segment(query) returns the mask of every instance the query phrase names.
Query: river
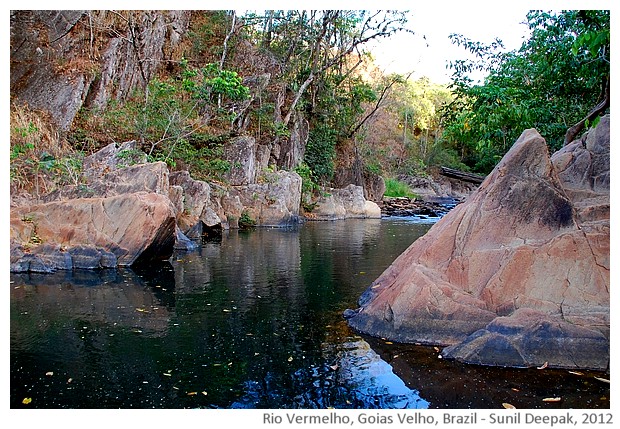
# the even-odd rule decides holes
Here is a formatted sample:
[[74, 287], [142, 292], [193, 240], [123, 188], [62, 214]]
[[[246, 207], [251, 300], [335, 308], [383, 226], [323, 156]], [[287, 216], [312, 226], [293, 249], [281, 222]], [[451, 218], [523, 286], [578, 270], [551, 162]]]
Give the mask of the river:
[[[197, 252], [175, 254], [170, 262], [142, 269], [59, 272], [49, 275], [10, 275], [10, 408], [331, 408], [501, 408], [506, 402], [521, 408], [609, 408], [609, 384], [600, 381], [601, 374], [552, 370], [523, 370], [469, 366], [441, 360], [438, 348], [395, 344], [385, 340], [361, 337], [350, 329], [341, 315], [346, 308], [355, 308], [358, 297], [400, 253], [429, 229], [433, 222], [412, 218], [327, 222], [309, 222], [287, 230], [262, 228], [246, 231], [225, 231], [221, 237], [204, 242]], [[547, 402], [551, 396], [562, 401]]]

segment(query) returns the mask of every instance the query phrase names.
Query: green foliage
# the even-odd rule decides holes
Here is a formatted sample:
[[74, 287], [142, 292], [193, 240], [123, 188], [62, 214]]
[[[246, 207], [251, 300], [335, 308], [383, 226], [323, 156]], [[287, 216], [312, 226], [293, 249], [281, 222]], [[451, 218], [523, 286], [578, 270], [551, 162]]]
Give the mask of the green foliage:
[[304, 157], [304, 161], [311, 171], [316, 179], [320, 183], [327, 183], [332, 179], [334, 172], [334, 162], [336, 154], [335, 148], [337, 132], [333, 129], [326, 125], [319, 125], [310, 131], [309, 137]]
[[308, 165], [302, 162], [295, 168], [295, 172], [302, 178], [302, 194], [307, 195], [312, 195], [320, 189], [319, 185], [316, 183], [313, 172]]
[[407, 184], [400, 181], [394, 178], [385, 178], [386, 189], [383, 195], [390, 197], [403, 197], [414, 198], [417, 196], [411, 190]]
[[[454, 36], [453, 41], [476, 54], [479, 61], [470, 62], [460, 61], [453, 62], [453, 89], [457, 98], [444, 112], [446, 146], [461, 152], [461, 160], [475, 171], [487, 173], [526, 128], [535, 128], [544, 136], [553, 151], [562, 145], [567, 128], [579, 121], [597, 104], [606, 78], [609, 74], [609, 11], [565, 11], [559, 14], [535, 11], [526, 15], [531, 34], [519, 50], [505, 53], [499, 52], [501, 45], [499, 41], [487, 46], [469, 41], [461, 36]], [[474, 84], [467, 74], [474, 70], [488, 70], [488, 75], [483, 84]]]
[[255, 227], [257, 222], [250, 215], [247, 211], [243, 211], [238, 221], [239, 228], [242, 229], [246, 229]]
[[217, 64], [211, 63], [200, 69], [195, 69], [187, 67], [187, 62], [182, 62], [183, 69], [182, 76], [183, 88], [191, 94], [194, 99], [205, 101], [211, 104], [221, 106], [222, 102], [227, 100], [234, 101], [241, 101], [249, 98], [249, 88], [243, 85], [241, 77], [236, 72], [228, 70], [221, 70]]
[[139, 140], [150, 161], [164, 161], [171, 167], [183, 166], [189, 170], [193, 177], [201, 179], [221, 179], [222, 174], [230, 170], [230, 164], [223, 159], [223, 144], [220, 138], [207, 132], [212, 129], [223, 130], [226, 137], [224, 123], [229, 125], [234, 118], [233, 107], [227, 104], [246, 100], [249, 96], [249, 88], [242, 84], [242, 79], [236, 72], [228, 70], [220, 70], [217, 64], [209, 64], [201, 68], [190, 67], [188, 60], [182, 59], [180, 73], [176, 76], [165, 79], [153, 79], [144, 92], [138, 91], [129, 99], [122, 103], [111, 103], [102, 115], [101, 129], [114, 129], [116, 134]]

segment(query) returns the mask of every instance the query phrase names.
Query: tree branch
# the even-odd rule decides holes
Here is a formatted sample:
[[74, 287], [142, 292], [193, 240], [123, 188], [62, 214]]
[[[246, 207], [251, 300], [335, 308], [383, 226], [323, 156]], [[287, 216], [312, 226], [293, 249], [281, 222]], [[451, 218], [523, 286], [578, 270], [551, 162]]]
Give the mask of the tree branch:
[[609, 76], [603, 79], [603, 91], [602, 101], [589, 112], [588, 115], [576, 124], [569, 128], [565, 136], [564, 142], [564, 146], [572, 142], [585, 127], [586, 122], [590, 122], [606, 110], [610, 105], [610, 87]]

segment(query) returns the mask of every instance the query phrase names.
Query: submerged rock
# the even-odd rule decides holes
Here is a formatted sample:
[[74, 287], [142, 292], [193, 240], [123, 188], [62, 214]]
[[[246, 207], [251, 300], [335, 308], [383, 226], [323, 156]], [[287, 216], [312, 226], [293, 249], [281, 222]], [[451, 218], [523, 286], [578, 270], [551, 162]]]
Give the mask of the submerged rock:
[[350, 325], [361, 332], [403, 342], [415, 342], [453, 346], [444, 351], [446, 357], [484, 365], [539, 366], [547, 362], [549, 366], [607, 369], [609, 362], [609, 117], [604, 117], [598, 127], [581, 140], [565, 147], [550, 159], [545, 141], [534, 129], [526, 130], [474, 194], [451, 211], [405, 251], [370, 287], [360, 299], [360, 308], [347, 314]]

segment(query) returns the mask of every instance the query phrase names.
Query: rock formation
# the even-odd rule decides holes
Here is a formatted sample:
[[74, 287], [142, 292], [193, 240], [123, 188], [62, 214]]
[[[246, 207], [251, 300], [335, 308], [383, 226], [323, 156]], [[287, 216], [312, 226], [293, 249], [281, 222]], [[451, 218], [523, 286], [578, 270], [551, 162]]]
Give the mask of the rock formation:
[[[82, 176], [79, 184], [65, 186], [43, 196], [37, 201], [13, 201], [11, 205], [11, 268], [12, 272], [52, 272], [58, 269], [86, 268], [91, 269], [131, 265], [170, 257], [173, 249], [192, 250], [198, 246], [192, 241], [227, 228], [237, 228], [243, 216], [258, 226], [281, 227], [298, 223], [300, 219], [302, 180], [296, 172], [265, 170], [257, 172], [253, 163], [240, 162], [230, 176], [236, 185], [210, 183], [193, 179], [187, 171], [170, 172], [164, 162], [146, 162], [146, 154], [137, 149], [134, 141], [118, 145], [113, 143], [84, 159]], [[333, 203], [318, 210], [325, 219], [355, 217], [381, 217], [378, 205], [364, 199], [362, 188], [352, 185], [346, 189], [334, 189], [328, 200]], [[243, 148], [253, 147], [252, 138], [238, 139]]]
[[364, 192], [362, 187], [351, 184], [345, 188], [337, 189], [326, 189], [326, 194], [317, 201], [316, 207], [306, 216], [311, 220], [339, 220], [351, 218], [381, 218], [381, 210], [377, 204], [364, 198]]
[[[189, 24], [191, 11], [142, 11], [131, 15], [127, 27], [123, 29], [113, 29], [114, 12], [109, 11], [31, 10], [17, 10], [10, 13], [11, 51], [11, 67], [10, 80], [12, 97], [28, 103], [33, 108], [48, 111], [59, 128], [65, 130], [69, 129], [78, 111], [83, 107], [103, 109], [109, 101], [122, 99], [153, 76], [157, 70], [171, 58]], [[93, 37], [99, 31], [107, 37], [97, 37], [97, 43], [93, 43]], [[90, 43], [84, 43], [90, 38]]]
[[142, 262], [165, 259], [171, 256], [175, 239], [175, 219], [174, 210], [168, 198], [162, 194], [140, 192], [105, 198], [79, 198], [11, 209], [10, 221], [11, 237], [11, 271], [52, 271], [56, 269], [91, 268], [107, 268], [119, 266], [128, 266]]
[[346, 312], [350, 325], [361, 332], [397, 341], [445, 345], [444, 357], [486, 365], [571, 367], [608, 369], [609, 359], [609, 117], [605, 116], [595, 129], [550, 157], [544, 140], [534, 129], [526, 130], [493, 171], [469, 198], [446, 215], [423, 237], [415, 242], [373, 283], [360, 299], [360, 308]]

